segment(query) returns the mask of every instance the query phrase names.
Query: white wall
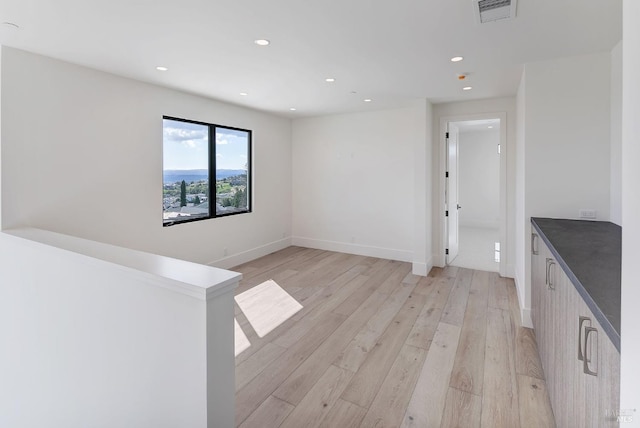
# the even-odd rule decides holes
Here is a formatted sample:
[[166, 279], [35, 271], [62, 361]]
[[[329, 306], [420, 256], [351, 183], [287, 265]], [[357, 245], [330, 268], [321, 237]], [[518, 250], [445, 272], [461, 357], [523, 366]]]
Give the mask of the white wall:
[[609, 220], [610, 194], [610, 142], [611, 100], [610, 53], [595, 54], [526, 64], [526, 143], [525, 147], [527, 216], [541, 216], [571, 218], [579, 218], [579, 209], [584, 208], [597, 209], [598, 220]]
[[459, 212], [459, 226], [499, 228], [500, 169], [500, 157], [497, 152], [497, 146], [500, 142], [500, 134], [499, 129], [460, 132], [458, 141], [459, 151], [459, 204], [463, 207]]
[[529, 298], [527, 295], [528, 285], [527, 275], [530, 270], [530, 254], [526, 246], [528, 242], [528, 232], [530, 228], [525, 212], [525, 177], [526, 167], [525, 163], [526, 111], [526, 69], [522, 75], [516, 98], [517, 108], [517, 135], [515, 147], [516, 156], [515, 169], [516, 174], [515, 181], [515, 260], [514, 279], [518, 293], [519, 303], [523, 324], [532, 327]]
[[514, 236], [515, 218], [514, 214], [515, 180], [515, 152], [514, 147], [516, 135], [516, 107], [515, 98], [508, 97], [483, 100], [438, 104], [434, 105], [433, 112], [434, 123], [432, 136], [433, 142], [433, 178], [432, 218], [434, 264], [442, 266], [444, 262], [443, 233], [442, 214], [444, 210], [444, 200], [440, 190], [441, 178], [444, 174], [440, 162], [440, 152], [442, 141], [440, 137], [440, 122], [442, 118], [469, 118], [475, 115], [506, 112], [506, 123], [500, 125], [506, 127], [506, 147], [502, 148], [506, 151], [507, 161], [506, 181], [507, 185], [506, 192], [506, 245], [502, 252], [506, 262], [506, 275], [512, 278], [514, 266]]
[[620, 425], [632, 427], [640, 427], [640, 352], [640, 312], [637, 307], [640, 300], [640, 288], [638, 282], [640, 275], [640, 215], [640, 199], [638, 195], [638, 185], [640, 181], [640, 147], [638, 143], [640, 139], [640, 82], [637, 77], [640, 73], [640, 28], [637, 24], [640, 19], [640, 3], [635, 0], [624, 0], [623, 7], [623, 69], [622, 122], [623, 126], [622, 137], [622, 228], [622, 267], [621, 362], [621, 408], [633, 416], [633, 422]]
[[[170, 280], [77, 253], [0, 232], [0, 379], [0, 427], [82, 427], [232, 427], [234, 415], [233, 334], [233, 286], [225, 286], [225, 294], [207, 302], [203, 289], [201, 298], [186, 294], [189, 284]], [[192, 267], [190, 263], [181, 261], [171, 264], [171, 276], [179, 275], [176, 265], [182, 266], [187, 277], [206, 277], [203, 266]], [[130, 251], [120, 254], [118, 248], [107, 248], [107, 253], [130, 260], [137, 256]], [[151, 257], [157, 263], [147, 263], [148, 267], [161, 269], [164, 259]], [[215, 330], [208, 322], [215, 323]]]
[[430, 239], [426, 229], [428, 171], [427, 130], [427, 102], [421, 101], [408, 108], [300, 119], [293, 120], [293, 240], [294, 244], [420, 263], [427, 266], [429, 257], [427, 243]]
[[518, 278], [519, 296], [525, 324], [530, 325], [529, 313], [531, 305], [530, 282], [530, 220], [532, 216], [541, 217], [578, 218], [580, 209], [596, 209], [598, 220], [610, 220], [611, 84], [611, 55], [606, 52], [595, 54], [530, 63], [525, 66], [526, 76], [521, 83], [519, 98], [524, 107], [524, 134], [519, 137], [524, 151], [524, 235], [520, 250], [524, 257], [518, 259], [519, 264], [524, 262], [524, 270], [520, 265], [515, 269], [519, 272], [524, 271], [523, 278]]
[[420, 133], [420, 138], [415, 138], [414, 145], [414, 207], [415, 211], [414, 222], [414, 234], [413, 274], [426, 276], [433, 266], [431, 235], [431, 203], [432, 175], [430, 155], [432, 151], [430, 138], [432, 126], [432, 104], [425, 99], [424, 103], [423, 122], [424, 126]]
[[[139, 82], [5, 47], [2, 51], [2, 211], [3, 229], [26, 225], [192, 261], [227, 267], [290, 245], [291, 217], [291, 120]], [[162, 226], [162, 115], [167, 115], [251, 129], [253, 133], [254, 196], [253, 213], [166, 227]], [[225, 247], [232, 258], [223, 261]]]
[[610, 184], [610, 221], [622, 226], [621, 212], [622, 206], [622, 178], [621, 174], [622, 164], [622, 40], [614, 48], [611, 53], [611, 123]]

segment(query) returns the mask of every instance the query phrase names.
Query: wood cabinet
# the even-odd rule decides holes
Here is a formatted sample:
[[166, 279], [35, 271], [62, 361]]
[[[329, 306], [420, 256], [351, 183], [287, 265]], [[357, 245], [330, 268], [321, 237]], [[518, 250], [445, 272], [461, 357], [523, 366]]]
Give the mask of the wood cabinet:
[[534, 233], [532, 237], [532, 318], [553, 411], [558, 427], [616, 427], [619, 400], [620, 355], [602, 327], [550, 250], [538, 234]]

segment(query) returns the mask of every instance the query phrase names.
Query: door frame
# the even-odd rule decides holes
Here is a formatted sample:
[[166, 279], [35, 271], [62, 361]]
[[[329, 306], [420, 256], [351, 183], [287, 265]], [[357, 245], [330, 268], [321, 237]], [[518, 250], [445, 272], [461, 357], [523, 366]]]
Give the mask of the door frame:
[[506, 231], [507, 227], [507, 159], [508, 155], [507, 134], [507, 112], [495, 112], [493, 113], [482, 113], [465, 115], [445, 116], [440, 118], [438, 142], [439, 146], [439, 177], [437, 181], [439, 185], [438, 201], [437, 205], [438, 211], [437, 217], [441, 240], [440, 257], [442, 262], [440, 266], [445, 266], [447, 258], [445, 253], [448, 243], [448, 236], [447, 223], [445, 215], [445, 193], [446, 179], [445, 175], [447, 158], [446, 143], [446, 137], [447, 127], [449, 122], [495, 119], [500, 119], [500, 155], [499, 226], [500, 253], [499, 274], [503, 277], [507, 276], [506, 267], [506, 256], [508, 252]]

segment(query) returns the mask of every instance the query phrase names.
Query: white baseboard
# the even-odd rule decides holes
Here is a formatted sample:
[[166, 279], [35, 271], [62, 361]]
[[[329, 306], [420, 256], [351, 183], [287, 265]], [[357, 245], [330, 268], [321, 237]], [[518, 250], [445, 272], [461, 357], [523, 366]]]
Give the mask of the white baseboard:
[[412, 274], [414, 275], [423, 276], [427, 276], [429, 270], [428, 267], [427, 263], [423, 263], [413, 262], [412, 265]]
[[292, 238], [285, 238], [249, 250], [207, 263], [208, 265], [224, 269], [230, 269], [241, 264], [248, 262], [288, 247], [292, 245]]
[[516, 287], [518, 297], [518, 301], [520, 309], [521, 318], [521, 322], [524, 327], [533, 328], [533, 324], [531, 314], [531, 308], [525, 307], [524, 302], [524, 297], [523, 295], [525, 283], [520, 280], [514, 268], [514, 280]]
[[392, 249], [348, 243], [332, 241], [321, 240], [310, 238], [293, 236], [292, 239], [292, 245], [318, 249], [366, 256], [406, 262], [412, 262], [413, 256], [413, 252], [404, 250]]
[[434, 261], [434, 257], [430, 257], [427, 261], [426, 263], [413, 262], [412, 267], [412, 273], [415, 275], [423, 276], [427, 276], [428, 274], [434, 266], [433, 259]]

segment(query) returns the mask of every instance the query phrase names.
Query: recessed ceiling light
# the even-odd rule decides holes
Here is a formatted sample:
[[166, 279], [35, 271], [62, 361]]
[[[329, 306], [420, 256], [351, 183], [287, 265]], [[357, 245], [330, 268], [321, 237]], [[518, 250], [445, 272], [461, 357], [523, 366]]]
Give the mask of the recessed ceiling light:
[[168, 68], [164, 66], [158, 66], [157, 65], [156, 70], [161, 71], [168, 71]]
[[365, 99], [362, 101], [366, 102], [370, 102], [373, 100], [371, 99]]
[[270, 41], [265, 39], [257, 39], [253, 41], [256, 45], [263, 46], [268, 46], [270, 43]]
[[17, 24], [10, 22], [3, 22], [2, 25], [3, 28], [6, 28], [12, 30], [16, 30], [20, 28]]
[[335, 82], [335, 78], [326, 78], [325, 81], [331, 83]]
[[240, 92], [240, 95], [242, 96], [246, 96], [249, 94], [245, 92]]
[[492, 129], [494, 127], [490, 125], [489, 124], [488, 129]]
[[461, 88], [465, 91], [471, 90], [472, 88], [471, 86], [468, 86]]
[[293, 108], [293, 107], [288, 110], [292, 111], [296, 111], [296, 108]]
[[459, 62], [463, 60], [464, 58], [461, 56], [455, 56], [450, 59], [451, 62]]

